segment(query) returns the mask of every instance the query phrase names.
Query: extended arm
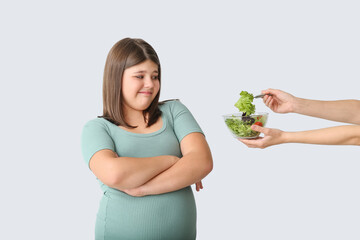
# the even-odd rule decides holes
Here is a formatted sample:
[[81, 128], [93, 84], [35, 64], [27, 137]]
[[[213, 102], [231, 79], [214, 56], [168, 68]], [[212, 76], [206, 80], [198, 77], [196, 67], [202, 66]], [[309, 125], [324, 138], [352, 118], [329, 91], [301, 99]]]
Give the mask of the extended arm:
[[168, 169], [138, 188], [126, 190], [128, 194], [135, 196], [154, 195], [178, 190], [198, 182], [211, 172], [213, 164], [211, 153], [204, 136], [200, 133], [191, 133], [184, 137], [180, 144], [183, 157], [178, 162]]
[[314, 100], [299, 98], [292, 95], [283, 91], [275, 89], [268, 89], [261, 92], [267, 94], [271, 94], [271, 96], [265, 96], [263, 100], [266, 105], [272, 110], [277, 113], [287, 113], [291, 112], [310, 116], [340, 122], [356, 124], [360, 124], [360, 100], [348, 100], [326, 101]]
[[294, 107], [294, 112], [301, 114], [334, 121], [348, 123], [356, 124], [360, 124], [360, 100], [347, 100], [327, 101], [311, 100], [307, 99], [297, 98], [296, 103]]
[[160, 173], [169, 168], [178, 161], [179, 157], [166, 155], [162, 156], [143, 158], [118, 157], [116, 153], [108, 149], [103, 149], [94, 154], [90, 161], [90, 168], [98, 179], [105, 184], [113, 188], [121, 190], [138, 187], [142, 185]]
[[253, 130], [258, 131], [264, 133], [264, 137], [255, 140], [251, 140], [239, 139], [243, 143], [252, 148], [265, 148], [274, 145], [285, 143], [300, 143], [311, 144], [334, 145], [360, 145], [360, 125], [349, 125], [326, 128], [314, 130], [295, 132], [286, 132], [276, 129], [260, 127], [255, 125], [251, 127]]

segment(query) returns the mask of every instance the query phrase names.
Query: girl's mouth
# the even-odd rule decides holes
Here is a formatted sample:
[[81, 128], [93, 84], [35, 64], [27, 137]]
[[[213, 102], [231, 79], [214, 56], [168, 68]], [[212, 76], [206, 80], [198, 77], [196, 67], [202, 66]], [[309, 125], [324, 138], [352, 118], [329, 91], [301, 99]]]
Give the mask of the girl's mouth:
[[138, 93], [143, 94], [148, 96], [152, 95], [152, 92], [144, 91], [142, 91]]

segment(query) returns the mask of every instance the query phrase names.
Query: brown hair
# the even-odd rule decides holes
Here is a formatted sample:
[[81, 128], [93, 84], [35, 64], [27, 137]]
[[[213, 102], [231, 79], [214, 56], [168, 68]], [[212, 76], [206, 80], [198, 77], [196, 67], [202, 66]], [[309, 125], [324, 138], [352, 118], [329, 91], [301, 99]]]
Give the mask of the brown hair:
[[[161, 112], [158, 106], [161, 86], [161, 68], [159, 59], [154, 49], [148, 43], [141, 39], [124, 38], [116, 43], [109, 52], [106, 61], [103, 79], [103, 115], [98, 117], [102, 117], [119, 126], [125, 126], [131, 128], [136, 128], [136, 126], [132, 126], [126, 122], [124, 115], [123, 108], [122, 81], [124, 71], [128, 68], [143, 62], [146, 60], [152, 60], [158, 67], [158, 77], [160, 84], [159, 91], [148, 108], [143, 111], [144, 121], [147, 121], [147, 127], [148, 127], [155, 123], [161, 115]], [[150, 114], [148, 120], [146, 120], [146, 113]]]

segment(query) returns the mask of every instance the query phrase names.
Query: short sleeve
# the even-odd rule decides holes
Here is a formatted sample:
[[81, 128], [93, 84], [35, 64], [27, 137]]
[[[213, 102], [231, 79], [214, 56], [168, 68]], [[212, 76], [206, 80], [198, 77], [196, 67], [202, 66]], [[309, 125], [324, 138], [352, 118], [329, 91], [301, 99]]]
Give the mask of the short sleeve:
[[194, 132], [199, 132], [203, 134], [204, 134], [200, 127], [191, 113], [186, 106], [181, 103], [180, 101], [176, 100], [174, 100], [171, 109], [174, 125], [174, 130], [175, 134], [180, 142], [187, 135]]
[[109, 149], [115, 152], [115, 148], [114, 143], [109, 133], [108, 128], [104, 122], [98, 121], [101, 119], [95, 119], [86, 123], [82, 130], [81, 139], [81, 144], [83, 159], [89, 167], [90, 160], [95, 153], [103, 149]]

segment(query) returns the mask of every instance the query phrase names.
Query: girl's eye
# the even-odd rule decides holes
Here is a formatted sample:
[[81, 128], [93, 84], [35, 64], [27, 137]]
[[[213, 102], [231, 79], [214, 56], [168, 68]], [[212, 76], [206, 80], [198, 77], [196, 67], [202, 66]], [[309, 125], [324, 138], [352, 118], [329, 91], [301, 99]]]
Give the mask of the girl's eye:
[[152, 80], [156, 80], [159, 79], [159, 78], [160, 77], [156, 76], [151, 77], [154, 79]]
[[139, 79], [143, 79], [145, 77], [141, 75], [137, 75], [139, 76], [134, 76]]

